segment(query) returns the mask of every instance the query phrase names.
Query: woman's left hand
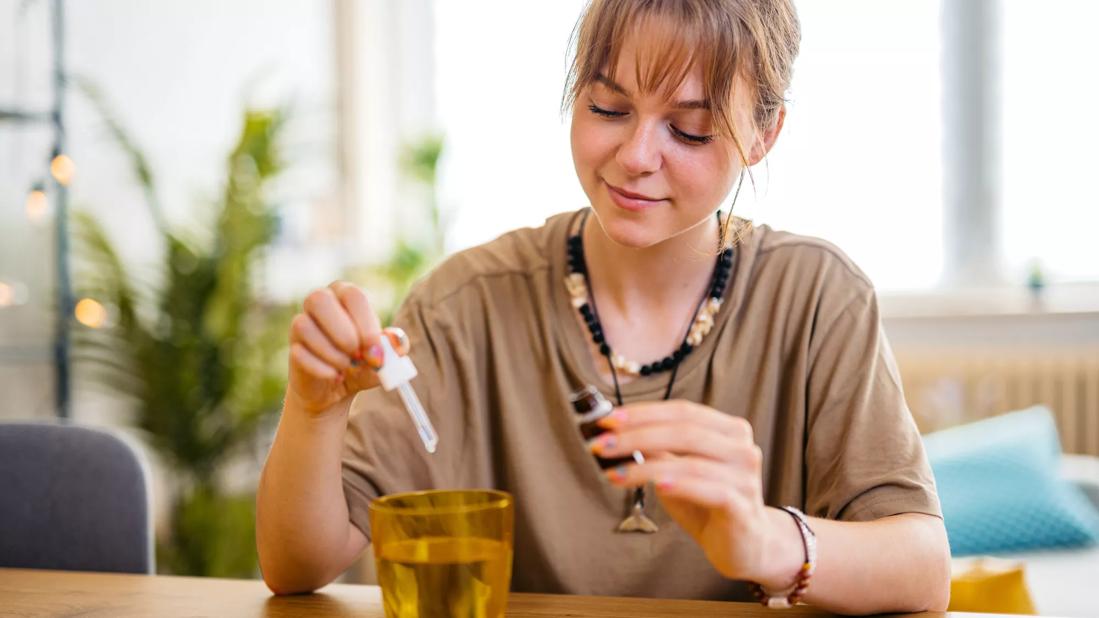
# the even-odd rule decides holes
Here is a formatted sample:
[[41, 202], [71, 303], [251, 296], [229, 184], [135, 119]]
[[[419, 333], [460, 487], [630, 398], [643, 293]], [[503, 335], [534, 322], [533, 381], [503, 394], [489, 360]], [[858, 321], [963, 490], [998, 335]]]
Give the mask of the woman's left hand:
[[723, 576], [778, 587], [790, 584], [800, 565], [800, 537], [789, 515], [764, 505], [762, 494], [762, 450], [755, 444], [750, 422], [692, 402], [678, 400], [621, 406], [599, 423], [608, 430], [590, 442], [591, 451], [603, 457], [622, 457], [638, 449], [645, 457], [645, 463], [624, 465], [607, 471], [607, 478], [617, 486], [636, 487], [653, 481], [659, 497], [669, 515], [700, 544], [710, 562]]

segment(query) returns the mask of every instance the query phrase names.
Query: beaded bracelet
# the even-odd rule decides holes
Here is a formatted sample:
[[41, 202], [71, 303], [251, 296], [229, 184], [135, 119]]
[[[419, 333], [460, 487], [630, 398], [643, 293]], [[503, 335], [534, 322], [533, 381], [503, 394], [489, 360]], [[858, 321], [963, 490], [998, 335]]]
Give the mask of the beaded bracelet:
[[805, 559], [796, 577], [794, 584], [788, 588], [777, 593], [768, 593], [761, 585], [754, 583], [749, 583], [749, 588], [763, 606], [774, 609], [784, 609], [792, 607], [804, 596], [816, 567], [816, 535], [809, 526], [806, 516], [798, 509], [789, 506], [779, 507], [790, 514], [795, 520], [802, 540], [805, 553]]

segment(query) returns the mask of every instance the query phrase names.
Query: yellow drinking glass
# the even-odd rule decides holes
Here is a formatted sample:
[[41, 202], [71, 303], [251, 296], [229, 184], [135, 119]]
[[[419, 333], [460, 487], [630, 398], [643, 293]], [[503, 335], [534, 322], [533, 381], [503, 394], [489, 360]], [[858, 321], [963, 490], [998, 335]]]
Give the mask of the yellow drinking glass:
[[496, 618], [504, 615], [510, 582], [513, 550], [514, 504], [511, 494], [492, 490], [436, 490], [388, 495], [373, 501], [369, 510], [378, 581], [382, 591], [387, 618], [442, 617]]

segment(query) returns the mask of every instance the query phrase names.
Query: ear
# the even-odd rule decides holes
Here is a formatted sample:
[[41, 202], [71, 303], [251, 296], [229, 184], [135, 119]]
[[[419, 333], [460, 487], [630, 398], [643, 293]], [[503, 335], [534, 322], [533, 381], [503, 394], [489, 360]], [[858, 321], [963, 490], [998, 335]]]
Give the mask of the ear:
[[778, 137], [783, 127], [786, 112], [785, 105], [779, 107], [776, 116], [775, 121], [758, 136], [753, 145], [749, 154], [749, 166], [753, 166], [760, 162], [770, 151]]

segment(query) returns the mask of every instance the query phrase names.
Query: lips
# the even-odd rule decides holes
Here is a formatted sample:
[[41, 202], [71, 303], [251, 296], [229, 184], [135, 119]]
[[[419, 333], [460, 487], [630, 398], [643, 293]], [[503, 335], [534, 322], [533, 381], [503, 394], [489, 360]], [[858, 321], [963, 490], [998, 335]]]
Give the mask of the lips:
[[614, 203], [621, 208], [633, 212], [639, 212], [664, 202], [664, 199], [654, 198], [641, 194], [618, 188], [604, 181], [609, 195]]
[[660, 198], [656, 198], [641, 194], [631, 192], [608, 183], [608, 187], [629, 198], [634, 199], [650, 201], [661, 201]]

